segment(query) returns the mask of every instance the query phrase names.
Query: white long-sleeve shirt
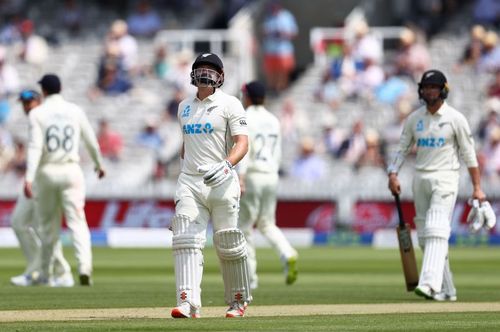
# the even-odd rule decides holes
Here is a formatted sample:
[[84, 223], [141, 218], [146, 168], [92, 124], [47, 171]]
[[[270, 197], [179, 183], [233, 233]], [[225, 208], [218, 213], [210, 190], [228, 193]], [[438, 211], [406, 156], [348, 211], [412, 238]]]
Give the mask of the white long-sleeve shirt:
[[239, 165], [238, 174], [257, 173], [261, 173], [278, 174], [281, 160], [281, 130], [279, 120], [262, 106], [251, 106], [247, 108], [247, 116], [249, 136], [249, 151]]
[[88, 151], [97, 168], [101, 169], [102, 159], [96, 136], [83, 110], [75, 104], [65, 101], [62, 96], [58, 94], [54, 94], [47, 97], [41, 105], [33, 109], [29, 114], [29, 140], [27, 158], [27, 165], [26, 180], [31, 183], [34, 179], [38, 168], [42, 165], [51, 163], [60, 164], [75, 162], [80, 162], [79, 150], [80, 138], [83, 138]]
[[427, 111], [426, 106], [421, 107], [409, 115], [405, 123], [401, 136], [398, 150], [394, 159], [388, 168], [388, 172], [398, 172], [406, 156], [414, 144], [416, 145], [416, 169], [422, 171], [454, 170], [458, 170], [460, 166], [459, 157], [460, 156], [468, 168], [478, 166], [474, 145], [473, 137], [469, 126], [465, 116], [444, 102], [440, 109], [433, 114]]
[[207, 97], [202, 101], [194, 96], [189, 97], [181, 102], [178, 109], [178, 118], [183, 135], [184, 151], [184, 159], [181, 171], [186, 174], [195, 175], [201, 175], [196, 169], [200, 166], [213, 163], [217, 163], [225, 159], [234, 145], [233, 136], [240, 135], [248, 135], [248, 131], [245, 111], [241, 103], [236, 97], [228, 95], [218, 88], [215, 93]]

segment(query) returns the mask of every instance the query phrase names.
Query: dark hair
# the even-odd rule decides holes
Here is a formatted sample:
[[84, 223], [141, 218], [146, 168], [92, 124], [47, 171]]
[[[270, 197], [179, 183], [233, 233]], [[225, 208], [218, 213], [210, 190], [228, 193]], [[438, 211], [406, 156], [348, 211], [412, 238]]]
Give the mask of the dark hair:
[[61, 90], [61, 84], [60, 80], [58, 76], [54, 74], [46, 74], [38, 82], [45, 93], [49, 95], [59, 93]]
[[243, 85], [242, 89], [243, 93], [247, 95], [251, 101], [253, 105], [260, 105], [264, 104], [266, 94], [266, 90], [264, 85], [261, 82], [257, 81], [253, 81], [244, 85]]

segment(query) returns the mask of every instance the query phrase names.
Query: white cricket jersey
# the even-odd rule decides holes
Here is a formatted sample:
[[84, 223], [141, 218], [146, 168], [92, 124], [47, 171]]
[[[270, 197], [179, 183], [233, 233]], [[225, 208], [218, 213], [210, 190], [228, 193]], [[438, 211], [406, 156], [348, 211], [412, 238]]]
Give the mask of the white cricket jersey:
[[401, 137], [399, 147], [395, 158], [388, 168], [388, 172], [398, 172], [406, 156], [414, 144], [416, 145], [416, 169], [422, 171], [453, 170], [458, 170], [460, 166], [459, 154], [468, 168], [478, 166], [477, 160], [474, 147], [474, 142], [470, 128], [464, 115], [459, 112], [446, 103], [444, 103], [434, 115], [428, 112], [425, 106], [418, 109], [409, 115], [405, 123]]
[[249, 151], [239, 165], [238, 172], [242, 174], [255, 172], [277, 174], [280, 166], [281, 158], [281, 130], [279, 120], [262, 106], [249, 106], [247, 109], [247, 116], [249, 136]]
[[29, 116], [29, 142], [28, 147], [26, 180], [30, 182], [34, 180], [38, 167], [45, 164], [61, 164], [75, 162], [79, 162], [80, 158], [79, 153], [80, 136], [84, 140], [87, 149], [96, 166], [101, 169], [102, 159], [97, 140], [94, 132], [83, 110], [75, 104], [65, 101], [61, 95], [55, 94], [47, 97], [41, 105], [30, 111]]
[[180, 103], [178, 111], [178, 118], [183, 135], [184, 147], [184, 160], [181, 172], [192, 175], [201, 175], [197, 170], [199, 166], [212, 163], [217, 163], [225, 159], [234, 145], [233, 136], [240, 135], [248, 135], [248, 130], [246, 120], [246, 113], [241, 103], [236, 97], [228, 95], [218, 88], [214, 93], [201, 101], [196, 96], [187, 98]]

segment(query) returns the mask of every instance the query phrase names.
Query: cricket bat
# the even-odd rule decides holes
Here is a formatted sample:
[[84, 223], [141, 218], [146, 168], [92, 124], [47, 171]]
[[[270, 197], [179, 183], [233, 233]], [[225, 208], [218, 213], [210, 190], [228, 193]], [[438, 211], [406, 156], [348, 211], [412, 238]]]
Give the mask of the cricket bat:
[[415, 255], [414, 250], [412, 243], [411, 236], [411, 230], [408, 224], [406, 224], [403, 218], [402, 210], [399, 195], [395, 194], [395, 199], [399, 217], [399, 224], [397, 228], [397, 233], [402, 264], [405, 280], [407, 291], [413, 291], [418, 284], [419, 278]]

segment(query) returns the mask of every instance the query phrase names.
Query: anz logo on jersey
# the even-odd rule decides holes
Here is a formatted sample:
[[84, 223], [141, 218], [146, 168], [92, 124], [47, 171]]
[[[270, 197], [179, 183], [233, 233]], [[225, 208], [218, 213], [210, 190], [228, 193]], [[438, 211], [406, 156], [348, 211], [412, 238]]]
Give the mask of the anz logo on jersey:
[[205, 134], [212, 134], [214, 130], [211, 124], [212, 123], [207, 123], [203, 124], [199, 123], [194, 123], [196, 124], [187, 124], [183, 125], [183, 130], [184, 134], [188, 135]]
[[418, 138], [417, 143], [417, 147], [422, 147], [437, 148], [442, 147], [445, 143], [445, 138], [441, 137], [437, 138], [432, 137], [429, 137], [425, 138]]

